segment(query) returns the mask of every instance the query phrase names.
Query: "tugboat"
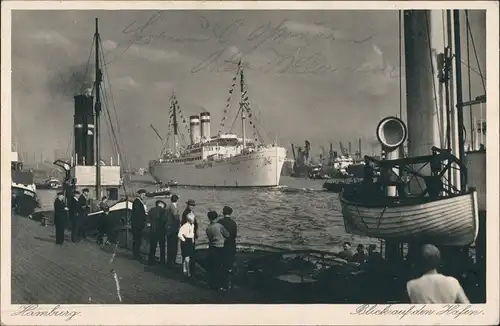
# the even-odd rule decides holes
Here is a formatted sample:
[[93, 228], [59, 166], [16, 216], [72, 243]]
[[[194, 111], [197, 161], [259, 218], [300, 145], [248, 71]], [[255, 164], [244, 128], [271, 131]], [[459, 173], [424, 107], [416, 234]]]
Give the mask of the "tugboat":
[[12, 208], [13, 212], [22, 216], [26, 216], [31, 217], [36, 208], [40, 207], [39, 200], [36, 191], [36, 187], [34, 183], [34, 176], [32, 172], [23, 170], [23, 163], [19, 161], [17, 152], [12, 152], [11, 163], [11, 169], [12, 183], [11, 187], [12, 193]]

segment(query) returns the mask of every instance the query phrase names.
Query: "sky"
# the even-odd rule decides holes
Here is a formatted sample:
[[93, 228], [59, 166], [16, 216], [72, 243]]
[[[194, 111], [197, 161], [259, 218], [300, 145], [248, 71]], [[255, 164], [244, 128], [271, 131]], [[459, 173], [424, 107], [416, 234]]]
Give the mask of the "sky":
[[[13, 139], [19, 152], [28, 154], [26, 160], [42, 157], [52, 159], [56, 152], [65, 153], [72, 149], [73, 97], [85, 81], [92, 81], [93, 59], [91, 52], [96, 17], [99, 17], [99, 28], [106, 65], [104, 71], [109, 110], [113, 117], [117, 116], [122, 154], [132, 167], [147, 166], [148, 161], [157, 157], [163, 145], [151, 128], [152, 123], [164, 139], [169, 130], [168, 121], [169, 97], [174, 89], [184, 117], [206, 111], [211, 113], [213, 136], [218, 130], [235, 72], [235, 62], [242, 58], [251, 108], [258, 120], [257, 128], [267, 142], [276, 140], [290, 152], [290, 142], [303, 146], [305, 139], [310, 141], [313, 154], [319, 154], [322, 146], [328, 149], [330, 143], [338, 150], [340, 140], [346, 148], [351, 140], [354, 152], [361, 137], [363, 153], [371, 153], [375, 143], [375, 129], [381, 118], [400, 113], [400, 78], [404, 89], [404, 73], [399, 77], [399, 62], [404, 60], [404, 53], [399, 54], [398, 11], [117, 11], [18, 11], [12, 13], [12, 91]], [[102, 119], [102, 157], [106, 159], [113, 155], [106, 122]], [[473, 97], [483, 94], [479, 77], [473, 73], [471, 79]], [[239, 93], [235, 92], [228, 118], [231, 123], [236, 112]], [[485, 40], [475, 38], [480, 56], [484, 54]], [[471, 66], [477, 70], [478, 65], [472, 56]], [[179, 128], [188, 137], [186, 127]], [[240, 132], [239, 123], [233, 131]]]

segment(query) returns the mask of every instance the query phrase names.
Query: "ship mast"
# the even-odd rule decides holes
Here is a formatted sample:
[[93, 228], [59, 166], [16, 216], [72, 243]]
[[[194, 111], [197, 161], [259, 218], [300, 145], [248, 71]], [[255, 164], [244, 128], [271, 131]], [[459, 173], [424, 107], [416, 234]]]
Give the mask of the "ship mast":
[[[456, 100], [458, 104], [463, 102], [462, 88], [461, 53], [460, 26], [460, 17], [459, 10], [453, 10], [454, 33], [455, 57], [456, 90]], [[464, 124], [463, 110], [457, 106], [455, 109], [457, 114], [458, 142], [458, 157], [461, 163], [464, 163], [465, 157]], [[467, 183], [465, 169], [459, 169], [460, 176], [456, 187], [465, 192]]]
[[100, 39], [98, 29], [98, 17], [95, 20], [95, 34], [94, 34], [96, 46], [95, 57], [95, 72], [96, 76], [95, 85], [96, 98], [95, 107], [95, 125], [96, 147], [96, 197], [100, 199], [101, 187], [101, 172], [100, 165], [101, 167], [100, 142], [100, 118], [101, 106], [100, 91], [100, 87], [102, 80], [102, 73], [99, 64], [99, 41]]
[[178, 152], [178, 127], [176, 109], [177, 103], [174, 91], [172, 91], [172, 97], [171, 99], [172, 103], [173, 117], [174, 137], [174, 154], [176, 155]]
[[247, 148], [246, 147], [246, 135], [245, 120], [246, 118], [244, 106], [245, 105], [245, 101], [244, 96], [245, 98], [244, 87], [244, 79], [243, 68], [241, 64], [241, 59], [238, 64], [240, 68], [240, 92], [241, 96], [240, 101], [240, 107], [241, 115], [242, 129], [243, 145], [243, 149]]

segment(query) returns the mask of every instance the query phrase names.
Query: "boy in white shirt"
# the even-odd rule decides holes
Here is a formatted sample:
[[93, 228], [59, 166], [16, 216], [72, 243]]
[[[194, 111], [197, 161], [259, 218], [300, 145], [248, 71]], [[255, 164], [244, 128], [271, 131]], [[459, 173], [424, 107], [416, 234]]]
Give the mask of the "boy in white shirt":
[[430, 244], [422, 246], [421, 253], [421, 261], [424, 274], [419, 278], [412, 280], [407, 283], [407, 292], [411, 303], [418, 304], [451, 304], [455, 303], [460, 304], [467, 304], [469, 301], [463, 289], [457, 279], [453, 277], [442, 275], [436, 271], [440, 263], [440, 252], [438, 248]]
[[190, 260], [191, 256], [193, 256], [195, 248], [194, 247], [194, 223], [195, 217], [193, 212], [187, 213], [187, 222], [183, 224], [179, 230], [178, 235], [179, 240], [180, 238], [181, 244], [181, 252], [183, 260], [183, 272], [186, 277], [191, 277], [190, 264]]

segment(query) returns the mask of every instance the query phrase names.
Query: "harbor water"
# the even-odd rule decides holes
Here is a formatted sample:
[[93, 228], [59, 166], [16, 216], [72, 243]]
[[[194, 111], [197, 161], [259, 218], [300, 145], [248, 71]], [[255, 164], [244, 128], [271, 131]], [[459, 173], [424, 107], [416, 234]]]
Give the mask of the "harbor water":
[[[300, 178], [282, 177], [279, 188], [209, 188], [173, 187], [171, 192], [179, 195], [180, 210], [184, 210], [187, 199], [192, 199], [196, 201], [195, 214], [200, 225], [199, 238], [201, 242], [206, 240], [205, 230], [208, 223], [206, 213], [212, 208], [221, 214], [223, 205], [231, 206], [234, 210], [233, 215], [234, 219], [238, 225], [238, 242], [255, 243], [295, 249], [311, 249], [337, 252], [341, 250], [344, 241], [350, 241], [353, 246], [359, 243], [366, 245], [374, 243], [380, 246], [380, 240], [354, 236], [345, 232], [338, 194], [323, 191], [322, 186], [325, 180], [313, 180]], [[129, 186], [130, 190], [135, 191], [142, 188], [152, 191], [156, 188], [149, 176], [135, 176]], [[50, 190], [37, 190], [43, 210], [51, 210], [56, 191]], [[146, 203], [149, 208], [153, 207], [155, 201], [163, 198], [148, 198]]]

